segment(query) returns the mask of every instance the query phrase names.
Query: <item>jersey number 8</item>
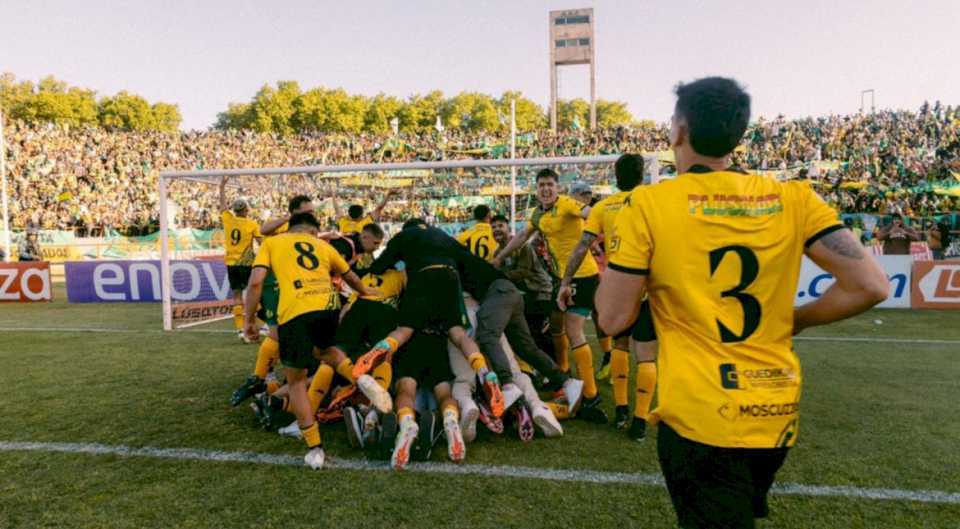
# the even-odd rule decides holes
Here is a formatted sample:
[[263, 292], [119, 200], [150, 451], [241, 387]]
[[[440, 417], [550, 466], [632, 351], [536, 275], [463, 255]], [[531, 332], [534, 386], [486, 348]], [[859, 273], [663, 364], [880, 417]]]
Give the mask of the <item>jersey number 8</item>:
[[294, 248], [298, 254], [296, 259], [297, 263], [300, 267], [310, 271], [317, 269], [320, 263], [318, 258], [314, 253], [314, 247], [312, 244], [305, 242], [299, 241], [294, 243]]

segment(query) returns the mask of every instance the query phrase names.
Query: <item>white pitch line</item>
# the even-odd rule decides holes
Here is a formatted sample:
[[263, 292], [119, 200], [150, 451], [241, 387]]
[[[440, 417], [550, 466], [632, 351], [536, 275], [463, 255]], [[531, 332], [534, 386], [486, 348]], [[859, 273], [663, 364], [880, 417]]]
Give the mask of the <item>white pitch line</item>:
[[[211, 451], [185, 448], [158, 448], [150, 447], [136, 448], [119, 445], [108, 445], [92, 443], [61, 443], [0, 441], [0, 452], [27, 451], [141, 457], [161, 459], [246, 463], [303, 467], [302, 457], [267, 453]], [[434, 474], [470, 475], [598, 484], [624, 484], [663, 487], [663, 479], [657, 474], [626, 473], [570, 469], [556, 469], [495, 465], [436, 463], [411, 463], [409, 471]], [[912, 501], [925, 503], [960, 504], [960, 493], [932, 490], [912, 490], [800, 484], [794, 483], [776, 483], [771, 492], [775, 494], [826, 497], [841, 497], [875, 500]], [[364, 471], [391, 471], [387, 463], [351, 459], [327, 458], [326, 468], [333, 469]]]
[[892, 338], [874, 337], [849, 337], [800, 336], [792, 338], [796, 341], [817, 341], [840, 342], [880, 343], [914, 344], [960, 345], [960, 340], [921, 339]]

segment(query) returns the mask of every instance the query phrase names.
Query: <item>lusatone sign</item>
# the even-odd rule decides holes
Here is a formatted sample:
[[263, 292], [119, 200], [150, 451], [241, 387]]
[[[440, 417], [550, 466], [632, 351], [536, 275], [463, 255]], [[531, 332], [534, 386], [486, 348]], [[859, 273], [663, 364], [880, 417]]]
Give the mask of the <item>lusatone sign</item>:
[[0, 302], [25, 302], [52, 301], [52, 294], [49, 262], [16, 262], [14, 263], [0, 263]]

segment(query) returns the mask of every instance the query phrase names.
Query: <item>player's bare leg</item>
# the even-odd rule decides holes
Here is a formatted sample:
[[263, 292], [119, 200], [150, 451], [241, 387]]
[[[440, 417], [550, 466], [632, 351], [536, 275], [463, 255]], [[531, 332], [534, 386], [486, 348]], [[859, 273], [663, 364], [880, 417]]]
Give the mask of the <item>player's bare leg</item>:
[[391, 459], [391, 466], [398, 471], [405, 468], [409, 461], [413, 443], [416, 439], [419, 432], [415, 411], [415, 406], [417, 387], [417, 382], [413, 378], [405, 377], [397, 381], [396, 388], [396, 405], [398, 412], [399, 429], [393, 453]]
[[353, 371], [353, 377], [358, 378], [362, 375], [369, 372], [383, 361], [389, 361], [389, 358], [403, 345], [408, 342], [413, 335], [414, 329], [410, 327], [398, 327], [385, 338], [380, 341], [369, 351], [357, 359]]
[[461, 430], [459, 422], [459, 407], [456, 400], [452, 397], [451, 386], [449, 383], [441, 383], [434, 387], [434, 395], [442, 411], [443, 424], [448, 446], [448, 456], [451, 461], [459, 462], [464, 460], [466, 451], [464, 439]]
[[450, 341], [459, 348], [470, 364], [482, 382], [484, 391], [494, 417], [501, 417], [506, 409], [505, 400], [498, 377], [494, 371], [489, 369], [477, 343], [469, 336], [464, 328], [459, 326], [449, 329], [448, 334]]
[[285, 373], [288, 383], [289, 409], [295, 414], [309, 452], [305, 455], [305, 462], [310, 468], [317, 469], [322, 468], [325, 458], [318, 426], [313, 413], [311, 411], [310, 402], [307, 392], [306, 369], [285, 368]]
[[392, 401], [386, 390], [378, 384], [374, 378], [365, 372], [355, 377], [356, 367], [343, 351], [334, 345], [324, 350], [317, 357], [324, 362], [335, 367], [336, 372], [356, 385], [360, 390], [381, 413], [389, 413], [392, 409]]

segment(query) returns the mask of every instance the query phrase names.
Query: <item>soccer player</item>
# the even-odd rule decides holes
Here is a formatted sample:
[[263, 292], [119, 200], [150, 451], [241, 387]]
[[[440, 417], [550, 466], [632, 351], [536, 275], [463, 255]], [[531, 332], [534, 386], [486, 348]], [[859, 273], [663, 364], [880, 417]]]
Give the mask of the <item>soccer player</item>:
[[313, 469], [322, 468], [325, 457], [318, 428], [306, 386], [306, 369], [314, 360], [314, 348], [319, 350], [318, 359], [337, 367], [337, 372], [355, 383], [377, 408], [385, 412], [393, 408], [389, 396], [370, 376], [352, 377], [353, 363], [334, 345], [339, 315], [339, 299], [331, 280], [331, 274], [339, 273], [351, 287], [365, 295], [377, 295], [377, 291], [367, 288], [332, 246], [316, 237], [320, 225], [311, 213], [299, 213], [289, 218], [289, 232], [266, 239], [257, 256], [245, 301], [245, 331], [249, 337], [257, 334], [255, 314], [261, 296], [263, 283], [268, 271], [273, 271], [281, 288], [278, 311], [280, 358], [289, 388], [289, 401], [309, 450], [304, 462]]
[[404, 262], [407, 275], [407, 287], [399, 306], [398, 328], [357, 361], [355, 375], [365, 373], [389, 358], [418, 331], [435, 331], [447, 334], [452, 342], [460, 349], [483, 382], [485, 391], [495, 414], [499, 417], [505, 411], [504, 398], [496, 372], [490, 370], [476, 342], [468, 336], [465, 328], [466, 318], [463, 309], [462, 289], [455, 256], [466, 251], [451, 237], [438, 228], [429, 228], [422, 219], [411, 219], [404, 223], [402, 230], [390, 240], [381, 255], [367, 268], [358, 273], [379, 275], [394, 267], [399, 260]]
[[494, 236], [491, 224], [492, 214], [490, 208], [485, 205], [478, 205], [473, 210], [473, 217], [476, 222], [475, 225], [459, 234], [456, 239], [462, 244], [472, 253], [478, 257], [491, 261], [494, 257], [498, 248], [498, 244]]
[[[268, 373], [279, 360], [279, 340], [277, 326], [277, 311], [280, 294], [276, 276], [269, 270], [264, 280], [258, 316], [268, 327], [268, 334], [261, 342], [258, 351], [254, 371], [233, 394], [230, 401], [232, 406], [237, 406], [252, 395], [262, 392], [265, 388], [265, 379]], [[265, 221], [260, 227], [260, 233], [265, 237], [282, 234], [288, 230], [288, 222], [291, 216], [301, 213], [311, 213], [315, 210], [312, 200], [307, 195], [295, 195], [288, 203], [288, 213]]]
[[[610, 357], [610, 374], [613, 384], [615, 407], [614, 427], [625, 430], [629, 424], [629, 437], [640, 442], [645, 438], [646, 421], [656, 382], [656, 336], [649, 313], [648, 303], [644, 303], [641, 315], [633, 329], [633, 341], [628, 331], [614, 337], [615, 342]], [[588, 254], [598, 238], [602, 236], [605, 249], [611, 249], [615, 221], [632, 190], [643, 181], [644, 162], [642, 156], [631, 154], [624, 154], [616, 162], [614, 168], [619, 192], [598, 202], [591, 208], [580, 243], [570, 256], [557, 296], [557, 302], [561, 308], [567, 305], [572, 297], [573, 271], [578, 269], [584, 257]], [[630, 421], [628, 402], [629, 351], [633, 350], [637, 364], [635, 387], [636, 398], [633, 422]]]
[[227, 268], [228, 280], [233, 294], [234, 304], [233, 308], [234, 324], [239, 339], [247, 343], [251, 343], [251, 338], [245, 336], [243, 330], [243, 291], [247, 286], [251, 273], [251, 268], [255, 255], [253, 242], [261, 237], [258, 224], [247, 216], [250, 208], [246, 201], [242, 199], [235, 200], [229, 209], [227, 208], [226, 189], [226, 184], [230, 177], [225, 175], [221, 181], [219, 188], [219, 203], [225, 241], [225, 251], [224, 262]]
[[383, 211], [395, 191], [392, 189], [386, 192], [382, 201], [371, 214], [366, 216], [362, 205], [356, 204], [348, 206], [348, 215], [341, 218], [338, 211], [337, 229], [340, 233], [345, 235], [360, 232], [365, 226], [379, 221]]
[[[561, 278], [566, 274], [566, 263], [582, 237], [584, 220], [590, 209], [571, 197], [558, 195], [559, 175], [551, 169], [543, 169], [537, 173], [536, 179], [538, 207], [534, 209], [524, 230], [517, 234], [495, 258], [494, 265], [500, 267], [503, 260], [524, 245], [536, 232], [541, 234], [550, 256], [551, 274], [558, 289]], [[597, 264], [591, 255], [586, 255], [573, 276], [573, 296], [563, 312], [563, 325], [568, 343], [574, 344], [572, 350], [579, 377], [584, 384], [581, 414], [586, 419], [600, 423], [607, 422], [606, 414], [599, 408], [600, 398], [594, 376], [593, 353], [586, 339], [584, 328], [586, 318], [593, 311], [593, 299], [599, 278]], [[564, 353], [568, 346], [561, 338], [557, 346], [558, 354]]]
[[[790, 337], [808, 327], [838, 321], [869, 309], [887, 297], [889, 284], [883, 271], [806, 181], [779, 182], [772, 178], [742, 173], [729, 162], [748, 125], [751, 98], [734, 80], [714, 76], [678, 86], [670, 139], [679, 175], [674, 180], [634, 189], [616, 221], [609, 265], [597, 292], [600, 326], [612, 333], [622, 332], [635, 322], [647, 291], [659, 339], [659, 402], [649, 421], [658, 425], [658, 458], [681, 528], [715, 527], [748, 528], [768, 513], [766, 495], [797, 436], [802, 372]], [[793, 303], [803, 253], [838, 279], [818, 300], [794, 310]]]

